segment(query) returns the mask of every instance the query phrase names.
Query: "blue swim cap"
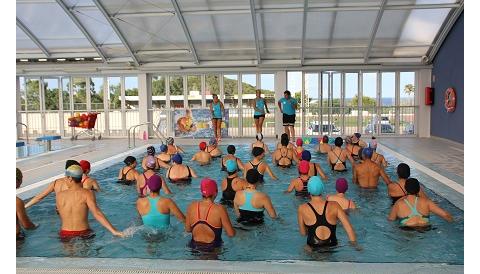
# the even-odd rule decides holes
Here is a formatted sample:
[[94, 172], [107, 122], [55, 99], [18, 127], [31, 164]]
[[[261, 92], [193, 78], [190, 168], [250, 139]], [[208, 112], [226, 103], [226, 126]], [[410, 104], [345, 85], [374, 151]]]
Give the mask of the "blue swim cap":
[[307, 189], [309, 193], [313, 196], [319, 196], [324, 192], [325, 188], [324, 184], [320, 178], [321, 177], [315, 176], [311, 176], [308, 182]]
[[172, 161], [178, 164], [182, 164], [182, 160], [183, 160], [180, 154], [176, 153], [178, 154], [176, 154], [172, 157]]
[[233, 172], [237, 170], [237, 164], [235, 160], [234, 160], [228, 159], [230, 160], [227, 160], [225, 165], [226, 167], [227, 172]]
[[371, 158], [373, 154], [373, 149], [371, 148], [364, 148], [362, 153], [363, 155], [364, 156], [369, 159], [371, 159]]
[[160, 151], [162, 152], [166, 152], [168, 149], [167, 145], [163, 144], [160, 146]]
[[310, 161], [311, 159], [311, 154], [308, 150], [304, 150], [301, 155], [301, 159], [303, 160]]

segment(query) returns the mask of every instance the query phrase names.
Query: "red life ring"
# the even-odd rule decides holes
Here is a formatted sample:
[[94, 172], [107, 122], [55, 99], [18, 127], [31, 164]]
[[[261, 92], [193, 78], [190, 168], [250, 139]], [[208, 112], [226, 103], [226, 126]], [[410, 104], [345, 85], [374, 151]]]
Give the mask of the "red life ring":
[[454, 89], [452, 88], [448, 88], [445, 92], [445, 104], [444, 104], [447, 111], [448, 112], [454, 112], [456, 107], [456, 93]]

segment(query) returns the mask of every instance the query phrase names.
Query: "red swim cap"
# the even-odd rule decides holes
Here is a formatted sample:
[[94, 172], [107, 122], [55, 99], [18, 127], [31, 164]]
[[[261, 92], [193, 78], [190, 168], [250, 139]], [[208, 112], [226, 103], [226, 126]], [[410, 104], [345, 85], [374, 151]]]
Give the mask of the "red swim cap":
[[302, 146], [303, 145], [303, 141], [302, 138], [298, 138], [296, 141], [296, 145], [298, 146]]
[[90, 170], [91, 166], [89, 161], [83, 160], [82, 160], [79, 162], [82, 169], [84, 173], [88, 170]]
[[201, 142], [199, 145], [200, 150], [204, 151], [205, 150], [207, 146], [206, 142]]
[[200, 184], [200, 186], [201, 192], [203, 197], [210, 197], [215, 196], [218, 192], [218, 190], [216, 182], [212, 179], [208, 178], [203, 178]]
[[298, 168], [300, 174], [308, 174], [310, 166], [308, 161], [304, 160], [302, 160], [299, 165]]

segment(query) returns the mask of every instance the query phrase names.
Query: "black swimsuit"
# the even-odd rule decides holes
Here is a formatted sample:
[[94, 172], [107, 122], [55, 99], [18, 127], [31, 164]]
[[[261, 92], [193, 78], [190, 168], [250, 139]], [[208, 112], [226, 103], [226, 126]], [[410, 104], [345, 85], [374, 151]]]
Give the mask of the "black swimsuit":
[[308, 178], [305, 182], [301, 177], [298, 177], [302, 182], [303, 183], [303, 187], [301, 191], [299, 191], [295, 190], [295, 195], [297, 196], [301, 196], [305, 197], [309, 196], [308, 190], [307, 185], [308, 187]]
[[[330, 161], [332, 171], [337, 171], [341, 172], [339, 171], [341, 170], [336, 170], [334, 169], [336, 165], [340, 163], [344, 165], [345, 169], [341, 171], [342, 172], [347, 170], [346, 161], [347, 160], [343, 161], [340, 160], [340, 156], [336, 154], [335, 153], [332, 149], [332, 153], [337, 157], [337, 159], [335, 163], [331, 163]], [[341, 153], [340, 154], [341, 156]]]
[[[288, 159], [288, 147], [287, 149], [287, 153], [284, 155], [282, 152], [281, 154], [281, 158], [278, 160], [277, 165], [278, 166], [284, 168], [290, 168], [292, 164], [291, 160], [292, 161], [289, 157]], [[285, 158], [289, 160], [290, 160], [290, 164], [286, 165], [280, 165], [279, 163], [281, 159], [284, 159]], [[281, 152], [281, 148], [280, 147], [280, 152]]]
[[392, 206], [394, 205], [396, 201], [403, 197], [407, 195], [407, 194], [404, 189], [403, 189], [399, 183], [396, 183], [402, 191], [405, 194], [402, 196], [392, 197], [392, 196], [390, 197], [392, 201]]
[[167, 172], [167, 178], [169, 179], [170, 183], [179, 184], [187, 184], [191, 183], [192, 179], [191, 171], [189, 167], [187, 166], [186, 166], [188, 170], [189, 173], [187, 177], [175, 179], [170, 178], [169, 173], [170, 175], [170, 171], [171, 167]]
[[123, 168], [122, 171], [122, 175], [121, 179], [118, 180], [117, 183], [125, 184], [126, 185], [135, 184], [136, 182], [136, 180], [127, 180], [126, 177], [128, 173], [132, 170], [134, 169], [132, 168], [130, 169], [125, 173], [123, 173]]
[[[217, 247], [221, 246], [222, 242], [223, 242], [221, 237], [222, 233], [222, 227], [215, 227], [208, 223], [207, 219], [211, 208], [214, 204], [212, 203], [208, 209], [205, 218], [203, 219], [200, 218], [200, 203], [197, 203], [197, 216], [198, 220], [191, 226], [192, 236], [189, 246], [194, 249], [207, 250], [207, 251]], [[209, 227], [214, 233], [214, 239], [211, 243], [198, 242], [193, 239], [193, 229], [199, 224], [203, 224]]]
[[357, 143], [352, 143], [352, 149], [351, 154], [354, 160], [356, 161], [360, 160], [360, 158], [358, 154], [355, 154], [353, 153], [354, 149], [355, 146], [359, 146], [359, 147], [361, 146]]
[[[337, 245], [336, 230], [336, 225], [329, 224], [326, 218], [326, 210], [328, 201], [326, 201], [324, 206], [322, 215], [318, 214], [314, 207], [309, 203], [306, 204], [312, 209], [314, 213], [316, 218], [316, 222], [312, 225], [306, 225], [308, 234], [307, 239], [307, 244], [312, 247], [334, 246]], [[317, 237], [316, 233], [316, 229], [321, 226], [326, 226], [330, 231], [330, 235], [328, 239], [323, 240]]]
[[226, 181], [227, 179], [227, 186], [225, 190], [223, 190], [222, 195], [222, 202], [230, 203], [234, 200], [236, 192], [235, 191], [232, 186], [233, 180], [239, 177], [229, 178], [227, 176]]
[[259, 174], [259, 178], [258, 182], [261, 183], [265, 182], [264, 181], [264, 174], [261, 174], [258, 169], [258, 166], [263, 162], [261, 161], [256, 165], [254, 165], [250, 160], [249, 162], [252, 166], [253, 169], [257, 170]]

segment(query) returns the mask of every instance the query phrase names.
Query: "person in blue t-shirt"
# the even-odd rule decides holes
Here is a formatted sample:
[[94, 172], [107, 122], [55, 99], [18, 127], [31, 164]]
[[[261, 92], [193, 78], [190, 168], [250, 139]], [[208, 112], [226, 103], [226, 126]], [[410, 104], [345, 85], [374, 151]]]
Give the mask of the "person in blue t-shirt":
[[261, 90], [257, 88], [256, 93], [256, 97], [254, 101], [253, 102], [253, 107], [255, 111], [254, 114], [254, 118], [256, 129], [256, 131], [257, 135], [262, 134], [262, 131], [263, 123], [265, 119], [265, 113], [270, 113], [268, 109], [267, 104], [265, 98], [261, 98]]
[[298, 107], [298, 103], [296, 99], [291, 97], [291, 95], [290, 91], [286, 90], [284, 93], [284, 98], [280, 99], [278, 103], [279, 108], [283, 115], [283, 124], [285, 128], [285, 132], [293, 141], [295, 138], [294, 126], [295, 122], [295, 111]]
[[217, 94], [212, 94], [213, 99], [212, 103], [210, 105], [210, 110], [212, 114], [212, 125], [214, 133], [215, 138], [217, 142], [221, 141], [221, 131], [222, 119], [222, 115], [224, 112], [224, 107], [223, 103], [219, 100]]

